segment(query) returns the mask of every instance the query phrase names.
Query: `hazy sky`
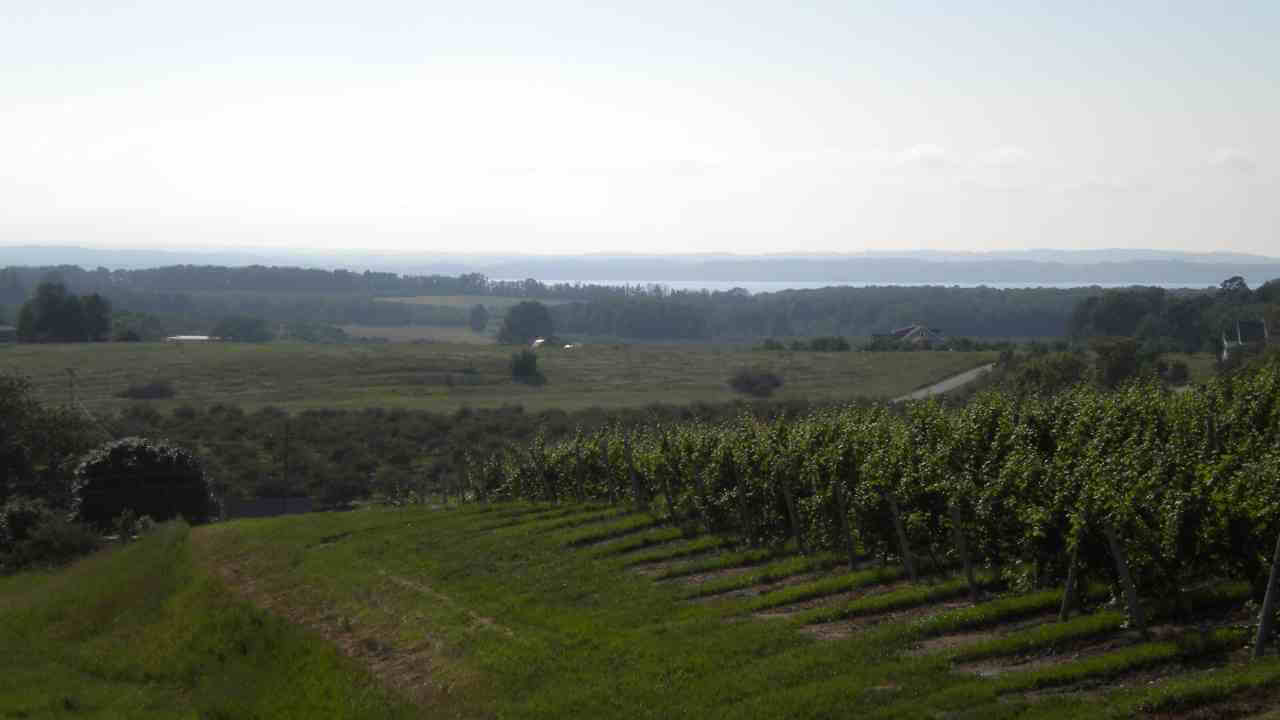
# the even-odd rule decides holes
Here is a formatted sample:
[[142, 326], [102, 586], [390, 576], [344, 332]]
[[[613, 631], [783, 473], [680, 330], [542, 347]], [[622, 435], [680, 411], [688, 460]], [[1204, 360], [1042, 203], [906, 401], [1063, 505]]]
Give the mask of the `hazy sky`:
[[734, 251], [1145, 247], [1280, 253], [1280, 2], [809, 2], [631, 2], [360, 0], [0, 0], [0, 244], [75, 244], [95, 246], [363, 248], [429, 252]]

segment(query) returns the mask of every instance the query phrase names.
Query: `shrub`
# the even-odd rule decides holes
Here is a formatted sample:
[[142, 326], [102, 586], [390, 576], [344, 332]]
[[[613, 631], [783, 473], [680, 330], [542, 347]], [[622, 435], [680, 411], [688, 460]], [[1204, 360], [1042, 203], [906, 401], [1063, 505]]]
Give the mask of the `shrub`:
[[845, 338], [836, 336], [830, 336], [828, 337], [819, 337], [815, 338], [810, 341], [810, 350], [820, 352], [843, 352], [848, 351], [852, 348]]
[[148, 383], [138, 384], [132, 384], [115, 396], [122, 398], [144, 400], [169, 398], [174, 396], [176, 392], [171, 382], [167, 380], [155, 380]]
[[61, 564], [92, 551], [100, 545], [100, 537], [86, 526], [71, 522], [53, 511], [40, 499], [14, 498], [0, 507], [0, 565], [13, 570], [34, 566], [44, 566]]
[[19, 543], [26, 540], [37, 527], [51, 519], [54, 515], [43, 500], [31, 498], [17, 497], [10, 500], [0, 507], [0, 550], [10, 551]]
[[511, 369], [513, 380], [529, 384], [542, 384], [546, 379], [537, 368], [537, 355], [533, 351], [523, 350], [512, 355], [511, 364]]
[[57, 515], [52, 515], [34, 528], [26, 539], [18, 543], [10, 553], [5, 564], [14, 569], [32, 567], [61, 565], [94, 551], [101, 546], [102, 539], [92, 528]]
[[215, 515], [216, 507], [202, 465], [192, 453], [168, 443], [137, 437], [130, 437], [108, 443], [90, 452], [76, 469], [73, 487], [73, 508], [79, 520], [99, 529], [109, 529], [117, 517], [129, 510], [137, 516], [146, 515], [161, 521], [181, 516], [191, 523], [205, 522]]
[[756, 397], [767, 397], [783, 384], [782, 378], [769, 370], [744, 368], [738, 371], [729, 379], [728, 384], [733, 390]]

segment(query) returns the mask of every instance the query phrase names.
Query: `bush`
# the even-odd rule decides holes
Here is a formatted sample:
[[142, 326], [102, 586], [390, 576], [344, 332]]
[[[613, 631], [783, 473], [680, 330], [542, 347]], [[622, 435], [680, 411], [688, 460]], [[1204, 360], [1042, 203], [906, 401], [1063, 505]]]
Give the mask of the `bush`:
[[89, 453], [77, 468], [73, 485], [73, 508], [79, 520], [99, 529], [107, 530], [122, 513], [130, 511], [136, 516], [147, 515], [161, 522], [181, 515], [190, 523], [206, 522], [216, 514], [216, 507], [202, 466], [194, 454], [165, 442], [136, 437], [130, 437], [108, 443]]
[[512, 378], [518, 382], [537, 385], [544, 383], [546, 379], [537, 368], [537, 355], [533, 351], [523, 350], [512, 355], [511, 364]]
[[91, 552], [101, 545], [101, 538], [87, 526], [72, 522], [52, 511], [42, 500], [16, 497], [0, 508], [0, 563], [6, 570], [16, 570], [29, 567], [59, 565]]
[[35, 529], [52, 518], [53, 514], [44, 501], [38, 499], [18, 497], [10, 500], [0, 507], [0, 551], [10, 551], [19, 543], [28, 539]]
[[819, 337], [811, 340], [809, 346], [812, 351], [821, 352], [843, 352], [848, 351], [852, 348], [845, 338], [836, 336], [830, 336], [828, 337]]
[[149, 383], [139, 384], [132, 384], [115, 396], [122, 398], [144, 400], [153, 399], [161, 399], [173, 397], [177, 392], [169, 380], [155, 380]]
[[14, 568], [39, 567], [61, 565], [94, 551], [101, 546], [102, 540], [99, 534], [86, 525], [58, 516], [53, 516], [35, 528], [27, 539], [19, 543], [11, 553], [6, 564]]
[[738, 371], [729, 379], [728, 384], [733, 390], [756, 397], [768, 397], [779, 387], [783, 384], [782, 378], [771, 371], [760, 369], [749, 369], [745, 368]]
[[268, 342], [274, 339], [274, 334], [263, 318], [254, 316], [238, 315], [224, 318], [213, 327], [211, 333], [214, 337], [237, 342], [248, 342], [257, 343]]

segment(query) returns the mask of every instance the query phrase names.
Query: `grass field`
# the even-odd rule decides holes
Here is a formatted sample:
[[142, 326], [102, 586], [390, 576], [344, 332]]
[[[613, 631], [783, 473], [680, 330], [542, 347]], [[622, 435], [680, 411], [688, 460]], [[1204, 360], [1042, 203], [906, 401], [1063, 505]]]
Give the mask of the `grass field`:
[[476, 333], [468, 327], [448, 326], [373, 326], [351, 325], [340, 326], [342, 330], [352, 337], [375, 338], [384, 339], [391, 342], [421, 342], [467, 344], [491, 344], [495, 343], [496, 325], [491, 322], [491, 326], [486, 332]]
[[334, 345], [275, 343], [260, 345], [229, 343], [207, 344], [111, 343], [87, 344], [12, 345], [0, 349], [0, 368], [32, 377], [40, 397], [50, 402], [66, 402], [72, 394], [68, 369], [75, 370], [75, 394], [90, 410], [116, 409], [135, 402], [115, 396], [129, 385], [163, 379], [171, 381], [178, 393], [174, 398], [151, 402], [162, 411], [182, 404], [235, 403], [247, 408], [273, 405], [288, 409], [398, 407], [440, 411], [519, 404], [530, 410], [638, 406], [656, 403], [722, 402], [737, 397], [725, 384], [735, 368], [760, 365], [777, 371], [786, 382], [774, 398], [847, 399], [859, 396], [892, 397], [995, 359], [994, 353], [917, 352], [913, 353], [766, 353], [706, 346], [670, 345], [589, 345], [569, 350], [541, 350], [539, 366], [548, 382], [538, 388], [513, 382], [508, 369], [512, 348], [493, 345], [436, 344]]
[[[631, 568], [633, 556], [656, 556], [651, 547], [630, 555], [572, 543], [598, 524], [598, 536], [624, 524], [649, 527], [646, 516], [621, 521], [596, 507], [507, 506], [368, 510], [216, 524], [185, 532], [180, 526], [58, 573], [22, 575], [0, 581], [0, 640], [37, 646], [34, 658], [0, 654], [0, 714], [89, 716], [326, 717], [394, 717], [407, 712], [398, 700], [416, 704], [416, 716], [432, 718], [987, 718], [1252, 717], [1280, 702], [1280, 661], [1245, 661], [1239, 613], [1202, 617], [1179, 626], [1162, 619], [1150, 638], [1125, 630], [1108, 609], [1054, 623], [1054, 591], [1004, 596], [976, 606], [945, 592], [954, 578], [927, 578], [913, 591], [895, 573], [853, 584], [863, 600], [851, 600], [845, 583], [806, 593], [800, 608], [859, 606], [863, 615], [837, 624], [810, 625], [807, 613], [754, 617], [759, 598], [804, 584], [760, 584], [745, 594], [689, 600], [697, 575], [663, 582]], [[662, 546], [674, 555], [699, 540], [672, 539]], [[815, 585], [814, 568], [797, 566], [795, 579]], [[375, 689], [354, 689], [369, 677]]]
[[206, 568], [193, 563], [187, 527], [172, 523], [133, 547], [99, 553], [64, 571], [27, 573], [0, 579], [0, 717], [11, 718], [319, 718], [414, 717], [411, 707], [374, 682], [369, 671], [314, 634], [236, 598]]

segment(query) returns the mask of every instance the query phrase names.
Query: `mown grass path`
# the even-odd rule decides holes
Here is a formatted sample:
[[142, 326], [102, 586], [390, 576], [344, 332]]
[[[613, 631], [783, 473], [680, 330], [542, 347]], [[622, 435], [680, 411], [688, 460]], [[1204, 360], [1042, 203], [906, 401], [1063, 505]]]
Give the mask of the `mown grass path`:
[[405, 718], [418, 716], [418, 710], [376, 682], [366, 668], [343, 657], [334, 647], [275, 614], [263, 612], [236, 597], [200, 563], [194, 562], [190, 536], [185, 525], [170, 524], [131, 546], [106, 550], [58, 572], [28, 572], [0, 578], [0, 718], [297, 718]]

